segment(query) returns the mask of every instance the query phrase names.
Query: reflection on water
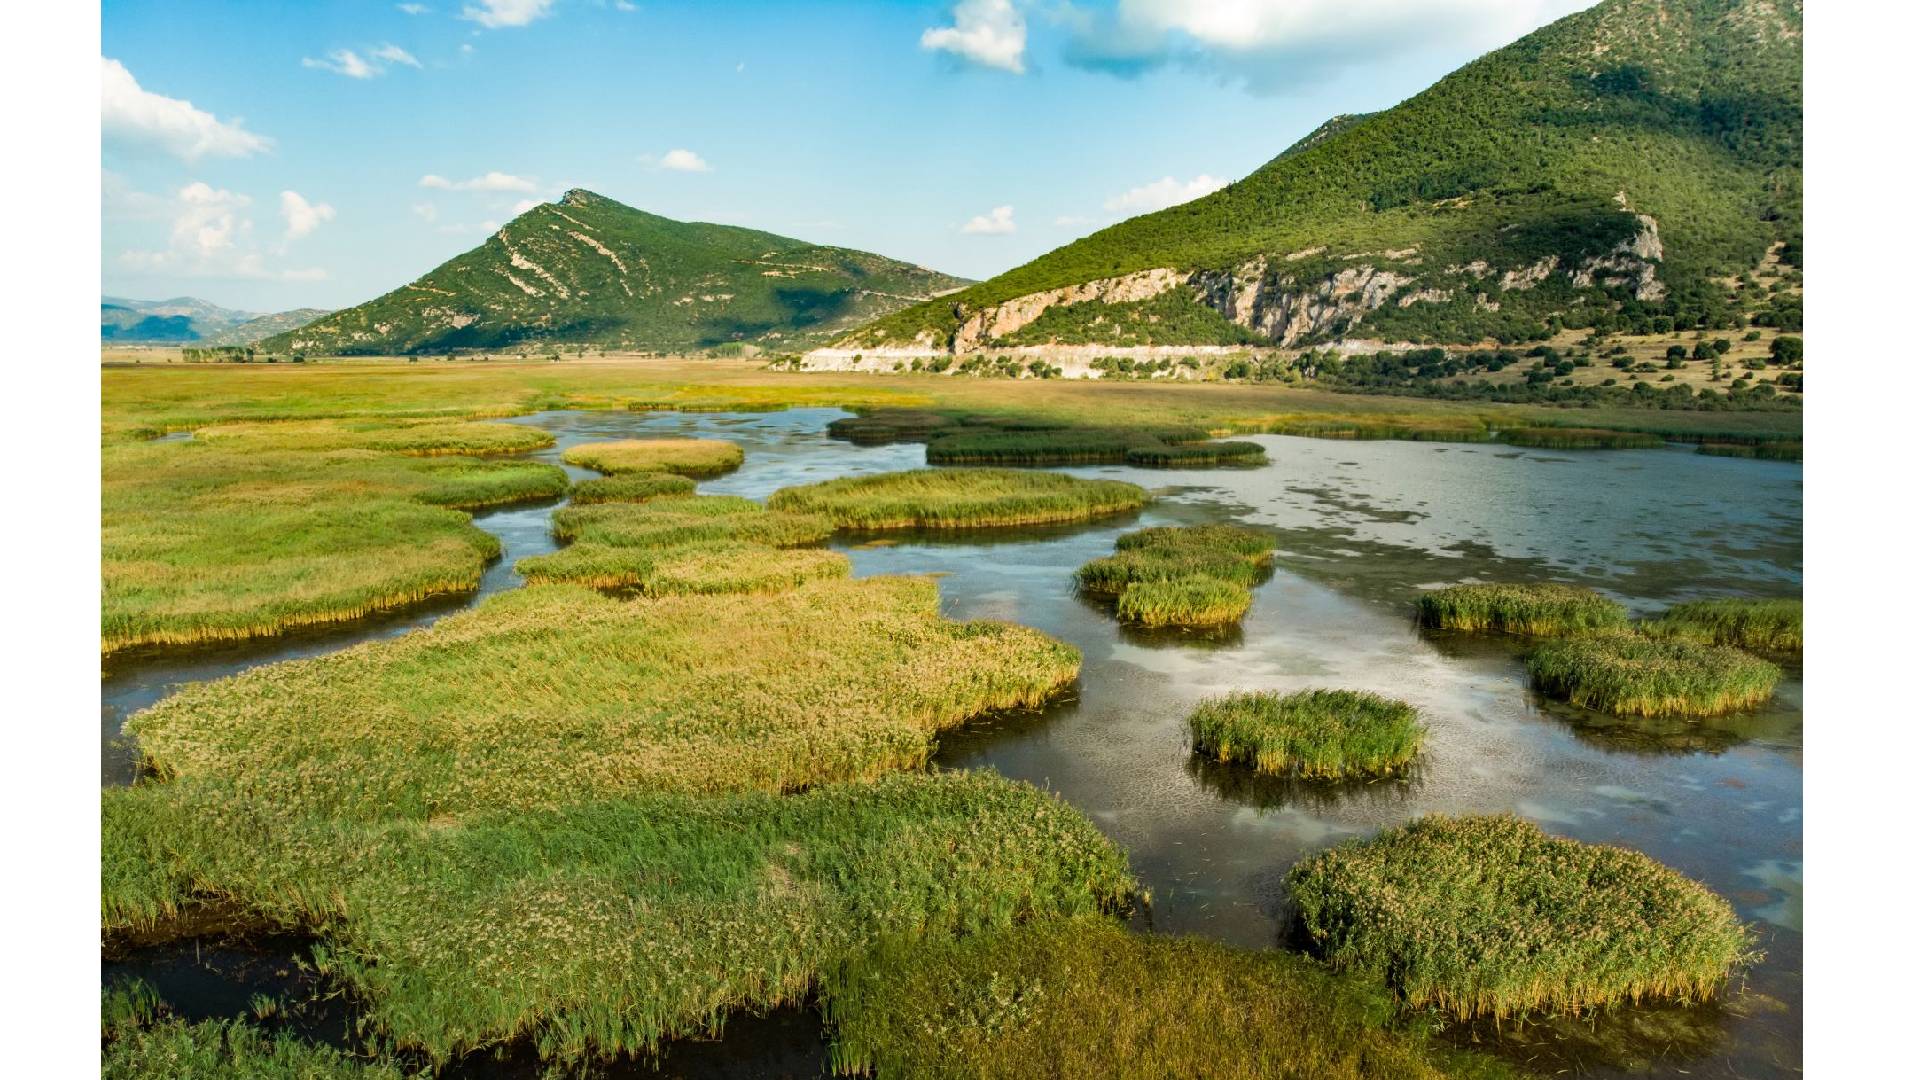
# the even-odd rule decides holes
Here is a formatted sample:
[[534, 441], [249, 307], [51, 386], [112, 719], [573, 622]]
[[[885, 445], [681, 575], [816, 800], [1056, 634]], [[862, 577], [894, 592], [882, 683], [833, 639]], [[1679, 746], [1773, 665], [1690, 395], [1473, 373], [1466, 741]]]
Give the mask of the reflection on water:
[[[1664, 450], [1553, 454], [1504, 448], [1261, 437], [1273, 464], [1253, 470], [1184, 471], [1095, 466], [1062, 471], [1141, 482], [1160, 497], [1143, 513], [1067, 528], [837, 537], [858, 573], [941, 573], [942, 606], [952, 617], [1006, 619], [1035, 627], [1080, 647], [1085, 661], [1075, 688], [1045, 709], [1000, 715], [942, 738], [940, 765], [990, 768], [1059, 793], [1126, 849], [1152, 900], [1139, 922], [1157, 932], [1195, 932], [1252, 948], [1287, 942], [1286, 870], [1307, 853], [1429, 813], [1514, 812], [1568, 837], [1631, 846], [1708, 883], [1761, 928], [1766, 957], [1720, 1005], [1622, 1008], [1579, 1019], [1459, 1027], [1449, 1037], [1492, 1046], [1537, 1068], [1595, 1076], [1771, 1077], [1797, 1074], [1800, 1054], [1801, 681], [1791, 668], [1774, 702], [1749, 714], [1703, 721], [1625, 721], [1542, 700], [1529, 689], [1516, 639], [1424, 632], [1412, 624], [1410, 598], [1419, 588], [1462, 580], [1556, 578], [1600, 587], [1642, 612], [1700, 593], [1799, 594], [1801, 467]], [[1197, 759], [1185, 745], [1184, 717], [1201, 698], [1235, 689], [1295, 690], [1326, 685], [1370, 690], [1414, 702], [1431, 730], [1427, 749], [1410, 777], [1371, 784], [1314, 785], [1251, 776]], [[1219, 634], [1144, 633], [1117, 625], [1108, 605], [1075, 595], [1071, 573], [1132, 527], [1229, 521], [1272, 529], [1282, 551], [1241, 627]], [[921, 445], [857, 447], [823, 435], [837, 409], [755, 414], [549, 413], [517, 420], [554, 431], [560, 445], [533, 456], [549, 461], [574, 442], [648, 434], [714, 435], [742, 443], [746, 466], [699, 489], [759, 498], [786, 484], [920, 466]], [[281, 641], [215, 660], [132, 663], [106, 680], [106, 724], [178, 683], [404, 630], [439, 616], [427, 611], [306, 641]], [[476, 516], [510, 548], [482, 591], [512, 586], [511, 559], [548, 548], [544, 506]]]

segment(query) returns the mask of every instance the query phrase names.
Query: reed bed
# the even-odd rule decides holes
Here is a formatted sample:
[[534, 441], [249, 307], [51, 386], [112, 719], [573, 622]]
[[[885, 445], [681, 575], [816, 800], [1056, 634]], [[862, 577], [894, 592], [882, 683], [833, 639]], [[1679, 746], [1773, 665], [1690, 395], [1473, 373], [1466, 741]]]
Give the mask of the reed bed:
[[326, 419], [322, 420], [218, 424], [196, 429], [195, 440], [219, 446], [257, 451], [319, 451], [360, 449], [419, 456], [460, 455], [476, 456], [524, 453], [554, 445], [552, 434], [536, 428], [506, 423], [446, 420], [393, 421], [389, 420]]
[[646, 1054], [670, 1037], [712, 1035], [733, 1010], [759, 1010], [804, 1000], [820, 979], [884, 937], [915, 936], [931, 941], [995, 930], [1025, 919], [1092, 915], [1124, 906], [1135, 889], [1124, 855], [1083, 816], [1049, 793], [988, 774], [935, 773], [810, 788], [801, 794], [656, 795], [580, 803], [549, 811], [469, 815], [456, 820], [367, 824], [310, 815], [218, 785], [183, 780], [103, 792], [102, 928], [106, 935], [161, 932], [175, 915], [211, 900], [238, 907], [263, 921], [317, 934], [316, 966], [355, 996], [369, 1037], [436, 1062], [524, 1037], [563, 1071], [620, 1054]]
[[1135, 510], [1149, 502], [1148, 492], [1136, 485], [1119, 481], [1082, 479], [1061, 474], [1010, 469], [967, 468], [963, 469], [923, 469], [838, 479], [777, 490], [766, 503], [771, 510], [825, 515], [841, 528], [871, 530], [906, 528], [953, 529], [1012, 526], [1080, 521]]
[[101, 1080], [214, 1080], [221, 1077], [248, 1080], [401, 1080], [409, 1074], [389, 1063], [361, 1060], [332, 1047], [308, 1042], [285, 1032], [270, 1034], [241, 1020], [212, 1020], [193, 1023], [171, 1019], [124, 1031], [103, 1042], [100, 1058]]
[[935, 433], [956, 426], [957, 420], [940, 413], [911, 409], [882, 409], [859, 415], [837, 419], [828, 424], [827, 431], [830, 437], [866, 446], [883, 445], [898, 442], [923, 441]]
[[1314, 689], [1283, 695], [1272, 692], [1236, 692], [1204, 701], [1187, 718], [1188, 733], [1196, 752], [1225, 764], [1244, 764], [1263, 774], [1333, 779], [1379, 776], [1403, 770], [1417, 755], [1426, 732], [1413, 705], [1362, 691]]
[[[1040, 466], [1113, 463], [1152, 464], [1135, 458], [1142, 455], [1172, 455], [1187, 444], [1202, 444], [1210, 435], [1200, 428], [1120, 428], [1053, 426], [1030, 428], [1006, 426], [985, 426], [935, 434], [927, 446], [927, 463], [934, 465], [995, 465]], [[1191, 464], [1198, 468], [1205, 455], [1196, 455]]]
[[664, 548], [620, 547], [589, 543], [574, 544], [552, 555], [529, 557], [516, 564], [516, 569], [531, 583], [569, 582], [599, 589], [631, 589], [650, 596], [780, 592], [817, 580], [849, 577], [852, 564], [840, 553], [814, 548], [781, 548], [737, 541], [677, 545]]
[[1629, 619], [1626, 607], [1590, 589], [1554, 583], [1522, 584], [1462, 584], [1424, 593], [1417, 601], [1421, 624], [1431, 628], [1481, 632], [1499, 632], [1525, 636], [1550, 637], [1587, 633], [1624, 627]]
[[1798, 654], [1803, 651], [1803, 602], [1796, 599], [1715, 598], [1678, 604], [1654, 619], [1641, 624], [1641, 631], [1651, 637], [1714, 645], [1726, 645], [1767, 653]]
[[1650, 717], [1709, 717], [1756, 706], [1769, 699], [1782, 672], [1776, 665], [1732, 647], [1699, 644], [1684, 640], [1653, 640], [1633, 634], [1621, 633], [1549, 643], [1530, 653], [1525, 662], [1535, 685], [1544, 692], [1576, 705], [1618, 715]]
[[1429, 415], [1407, 414], [1345, 414], [1333, 412], [1312, 412], [1238, 418], [1227, 425], [1237, 432], [1278, 434], [1305, 437], [1343, 439], [1466, 442], [1488, 442], [1495, 438], [1485, 419], [1477, 416], [1440, 413]]
[[1136, 447], [1127, 452], [1125, 462], [1136, 466], [1166, 468], [1204, 468], [1226, 466], [1247, 466], [1263, 464], [1267, 461], [1265, 448], [1259, 444], [1241, 440], [1221, 440], [1186, 445], [1155, 447]]
[[1108, 918], [1043, 920], [955, 940], [890, 940], [829, 974], [822, 990], [826, 1015], [834, 1029], [833, 1066], [839, 1075], [964, 1076], [973, 1078], [1088, 1077], [1147, 1080], [1175, 1077], [1247, 1080], [1281, 1077], [1323, 1080], [1431, 1080], [1512, 1075], [1495, 1061], [1444, 1048], [1399, 1022], [1390, 996], [1360, 980], [1332, 975], [1305, 957], [1277, 950], [1242, 950], [1199, 938], [1132, 933]]
[[[485, 565], [500, 554], [497, 542], [459, 511], [555, 497], [566, 492], [566, 476], [556, 465], [424, 452], [423, 448], [477, 446], [470, 429], [505, 430], [516, 446], [544, 433], [505, 424], [247, 425], [247, 432], [171, 443], [110, 443], [103, 447], [101, 648], [104, 655], [139, 646], [179, 646], [276, 635], [300, 627], [353, 620], [378, 612], [477, 588]], [[361, 443], [376, 442], [385, 429], [399, 430], [411, 451], [338, 445], [346, 432]]]
[[613, 475], [632, 473], [669, 473], [692, 477], [713, 477], [737, 468], [744, 462], [744, 453], [738, 445], [724, 440], [680, 438], [617, 440], [582, 444], [567, 449], [561, 456], [566, 463]]
[[833, 781], [869, 779], [926, 763], [938, 733], [991, 710], [1038, 706], [1077, 676], [1079, 652], [1034, 630], [997, 622], [955, 622], [940, 616], [938, 590], [928, 578], [821, 580], [781, 594], [743, 596], [669, 596], [641, 603], [570, 585], [535, 585], [503, 592], [419, 631], [314, 658], [259, 667], [226, 679], [193, 685], [127, 720], [151, 769], [163, 776], [218, 778], [281, 804], [360, 818], [403, 816], [420, 820], [493, 808], [540, 808], [640, 791], [787, 791]]
[[1238, 622], [1251, 607], [1252, 593], [1245, 585], [1212, 577], [1195, 576], [1163, 581], [1140, 581], [1127, 585], [1116, 600], [1116, 615], [1123, 622], [1145, 627], [1214, 627]]
[[1379, 979], [1411, 1006], [1436, 1008], [1459, 1018], [1508, 1016], [1536, 1010], [1573, 1014], [1609, 1004], [1653, 1000], [1700, 1002], [1713, 997], [1734, 967], [1752, 960], [1751, 936], [1727, 902], [1709, 889], [1637, 851], [1556, 838], [1513, 816], [1432, 816], [1310, 856], [1289, 874], [1292, 897], [1313, 947], [1334, 969]]
[[1651, 433], [1592, 428], [1542, 426], [1504, 429], [1500, 434], [1501, 441], [1516, 446], [1534, 448], [1565, 449], [1656, 449], [1665, 445], [1662, 438]]
[[816, 543], [832, 534], [833, 521], [820, 514], [767, 510], [750, 500], [736, 496], [688, 496], [657, 499], [643, 503], [613, 503], [561, 508], [552, 515], [552, 532], [559, 541], [608, 547], [662, 547], [728, 541], [754, 542], [772, 546], [792, 546]]
[[1259, 532], [1234, 526], [1217, 526], [1157, 527], [1127, 533], [1116, 539], [1116, 554], [1091, 561], [1076, 570], [1076, 585], [1086, 593], [1114, 598], [1119, 619], [1147, 627], [1178, 626], [1209, 627], [1238, 621], [1251, 606], [1251, 588], [1269, 571], [1272, 542]]
[[1702, 442], [1696, 452], [1706, 455], [1797, 462], [1803, 460], [1803, 443], [1798, 440], [1781, 440], [1756, 443]]
[[670, 473], [641, 472], [601, 477], [575, 483], [569, 491], [570, 501], [577, 505], [609, 503], [645, 502], [651, 499], [694, 494], [695, 483], [691, 478]]

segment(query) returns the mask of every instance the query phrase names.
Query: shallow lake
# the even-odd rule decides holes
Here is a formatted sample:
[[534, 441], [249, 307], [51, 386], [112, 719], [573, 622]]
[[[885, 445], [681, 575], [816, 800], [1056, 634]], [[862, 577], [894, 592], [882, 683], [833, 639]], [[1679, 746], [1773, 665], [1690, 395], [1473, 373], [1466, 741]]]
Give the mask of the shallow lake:
[[[1042, 712], [996, 717], [943, 738], [941, 766], [993, 769], [1059, 793], [1126, 849], [1152, 899], [1135, 920], [1143, 930], [1202, 934], [1252, 948], [1287, 945], [1286, 869], [1308, 852], [1430, 812], [1514, 812], [1564, 836], [1637, 848], [1711, 885], [1759, 928], [1766, 957], [1714, 1006], [1615, 1008], [1596, 1017], [1457, 1029], [1450, 1037], [1490, 1046], [1540, 1072], [1593, 1076], [1781, 1077], [1798, 1074], [1801, 1056], [1801, 685], [1795, 668], [1767, 708], [1707, 722], [1629, 722], [1549, 702], [1530, 691], [1514, 640], [1421, 631], [1411, 622], [1411, 598], [1421, 586], [1468, 580], [1560, 579], [1598, 587], [1643, 612], [1698, 595], [1800, 595], [1802, 473], [1800, 465], [1703, 456], [1684, 449], [1572, 452], [1483, 445], [1258, 437], [1272, 460], [1264, 468], [1185, 471], [1092, 466], [1060, 471], [1140, 482], [1160, 497], [1140, 515], [1060, 529], [836, 537], [859, 574], [940, 573], [944, 607], [953, 618], [1007, 618], [1076, 644], [1086, 661], [1073, 691]], [[1417, 773], [1406, 781], [1345, 785], [1264, 782], [1204, 764], [1185, 749], [1182, 720], [1199, 698], [1232, 689], [1298, 689], [1318, 686], [1370, 689], [1416, 703], [1432, 731]], [[1239, 629], [1213, 634], [1132, 631], [1072, 591], [1071, 572], [1133, 527], [1219, 521], [1259, 526], [1275, 532], [1281, 555]], [[551, 412], [513, 420], [553, 431], [558, 445], [530, 456], [550, 462], [575, 443], [640, 435], [711, 435], [739, 442], [747, 464], [699, 490], [761, 498], [784, 485], [923, 465], [922, 446], [857, 447], [824, 434], [837, 409], [744, 414]], [[103, 681], [103, 783], [126, 783], [134, 760], [116, 734], [123, 718], [182, 684], [411, 630], [472, 601], [464, 600], [266, 643], [118, 660]], [[481, 594], [518, 585], [513, 560], [552, 549], [546, 503], [476, 514], [475, 523], [502, 538], [507, 557], [488, 570]], [[742, 1027], [742, 1039], [766, 1037], [766, 1021]]]

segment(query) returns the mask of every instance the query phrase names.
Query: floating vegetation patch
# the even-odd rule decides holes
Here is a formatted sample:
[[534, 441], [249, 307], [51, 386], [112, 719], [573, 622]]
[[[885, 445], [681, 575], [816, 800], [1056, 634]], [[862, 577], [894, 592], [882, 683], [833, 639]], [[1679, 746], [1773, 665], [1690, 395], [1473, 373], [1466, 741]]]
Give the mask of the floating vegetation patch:
[[837, 479], [775, 491], [766, 505], [773, 510], [825, 515], [841, 528], [874, 530], [904, 528], [953, 529], [1059, 523], [1086, 520], [1138, 509], [1151, 499], [1143, 487], [1119, 481], [1082, 479], [1062, 474], [1009, 469], [923, 469]]
[[1514, 446], [1555, 449], [1657, 449], [1665, 444], [1659, 436], [1650, 433], [1591, 428], [1542, 426], [1503, 429], [1500, 434], [1501, 441]]
[[1514, 816], [1433, 816], [1310, 856], [1289, 873], [1290, 892], [1314, 949], [1337, 970], [1377, 978], [1414, 1007], [1434, 1007], [1458, 1017], [1499, 1017], [1532, 1011], [1577, 1012], [1609, 1004], [1647, 1000], [1704, 1001], [1716, 993], [1733, 967], [1753, 959], [1750, 935], [1724, 898], [1640, 852], [1552, 837]]
[[630, 473], [669, 473], [693, 477], [716, 476], [739, 467], [744, 459], [744, 452], [735, 443], [714, 439], [664, 438], [618, 440], [581, 444], [567, 449], [561, 456], [566, 463], [614, 475]]
[[1239, 763], [1270, 775], [1336, 778], [1389, 774], [1405, 768], [1417, 755], [1426, 731], [1412, 705], [1371, 693], [1346, 690], [1309, 690], [1283, 695], [1272, 692], [1237, 692], [1205, 701], [1187, 718], [1188, 731], [1196, 752], [1224, 763]]
[[552, 516], [552, 533], [563, 542], [618, 547], [666, 547], [684, 544], [743, 541], [780, 547], [816, 543], [832, 534], [833, 522], [822, 514], [767, 510], [753, 501], [737, 496], [689, 496], [658, 499], [642, 503], [612, 503], [560, 508]]
[[781, 548], [733, 540], [656, 548], [579, 543], [549, 555], [525, 558], [515, 568], [531, 583], [571, 582], [599, 589], [632, 589], [651, 596], [697, 594], [780, 592], [814, 580], [849, 577], [852, 564], [840, 553], [814, 548]]
[[600, 477], [575, 483], [569, 493], [571, 502], [578, 505], [619, 502], [643, 502], [657, 498], [692, 494], [695, 489], [695, 481], [688, 477], [670, 473], [639, 472]]
[[1441, 1047], [1397, 1022], [1392, 998], [1360, 980], [1331, 974], [1308, 959], [1285, 951], [1236, 949], [1205, 939], [1131, 933], [1110, 919], [1086, 918], [1039, 921], [959, 939], [889, 941], [829, 974], [822, 991], [834, 1030], [833, 1065], [840, 1074], [997, 1078], [1105, 1077], [1141, 1080], [1181, 1077], [1245, 1080], [1290, 1077], [1336, 1080], [1436, 1080], [1451, 1076], [1508, 1076], [1500, 1065]]
[[1205, 627], [1237, 622], [1251, 606], [1251, 586], [1267, 573], [1271, 560], [1272, 542], [1259, 532], [1234, 526], [1211, 525], [1188, 527], [1156, 527], [1125, 534], [1116, 540], [1116, 554], [1091, 561], [1076, 570], [1076, 584], [1087, 593], [1113, 597], [1120, 620], [1148, 627], [1180, 626]]
[[464, 454], [529, 448], [549, 440], [545, 432], [510, 425], [358, 421], [255, 424], [202, 428], [205, 438], [163, 443], [110, 442], [102, 447], [102, 652], [157, 645], [174, 646], [275, 635], [303, 626], [345, 621], [439, 596], [471, 592], [499, 549], [497, 540], [473, 526], [464, 510], [560, 496], [567, 486], [559, 467], [535, 462], [484, 460]]
[[1038, 706], [1076, 676], [1081, 658], [1075, 649], [1031, 629], [995, 622], [955, 622], [942, 617], [933, 580], [885, 577], [821, 581], [770, 596], [669, 596], [643, 602], [617, 599], [574, 585], [537, 585], [503, 592], [419, 631], [319, 657], [259, 667], [226, 679], [189, 686], [126, 722], [148, 763], [159, 775], [226, 779], [246, 793], [347, 816], [428, 818], [500, 807], [541, 807], [641, 791], [783, 791], [839, 780], [867, 779], [927, 762], [936, 733], [991, 710]]
[[1526, 661], [1532, 680], [1544, 692], [1579, 706], [1619, 715], [1655, 717], [1680, 716], [1713, 716], [1758, 705], [1769, 699], [1782, 672], [1776, 665], [1735, 648], [1676, 640], [1654, 640], [1628, 632], [1548, 643], [1529, 654]]
[[1470, 584], [1453, 586], [1421, 594], [1417, 602], [1421, 624], [1431, 628], [1483, 632], [1497, 632], [1540, 637], [1563, 636], [1624, 627], [1629, 619], [1625, 606], [1589, 589], [1554, 583], [1531, 584]]
[[1799, 654], [1803, 649], [1803, 602], [1796, 599], [1765, 599], [1717, 598], [1677, 604], [1655, 619], [1640, 624], [1642, 632], [1652, 637], [1708, 644], [1729, 645], [1762, 652]]
[[1797, 462], [1803, 460], [1803, 443], [1797, 440], [1781, 440], [1755, 443], [1715, 442], [1702, 442], [1697, 449], [1698, 453], [1714, 456], [1733, 457]]
[[[208, 899], [235, 905], [266, 921], [317, 933], [324, 971], [358, 997], [369, 1036], [438, 1061], [524, 1037], [557, 1064], [654, 1051], [667, 1037], [711, 1035], [733, 1009], [765, 1009], [806, 999], [819, 979], [885, 936], [941, 937], [999, 929], [1021, 919], [1090, 915], [1124, 906], [1135, 888], [1124, 857], [1087, 819], [1052, 795], [987, 774], [941, 773], [814, 787], [800, 794], [658, 795], [576, 804], [546, 812], [474, 814], [452, 820], [355, 823], [301, 814], [284, 802], [249, 798], [222, 784], [149, 784], [103, 792], [103, 930], [107, 936], [151, 930]], [[819, 701], [830, 702], [840, 687], [828, 682]]]

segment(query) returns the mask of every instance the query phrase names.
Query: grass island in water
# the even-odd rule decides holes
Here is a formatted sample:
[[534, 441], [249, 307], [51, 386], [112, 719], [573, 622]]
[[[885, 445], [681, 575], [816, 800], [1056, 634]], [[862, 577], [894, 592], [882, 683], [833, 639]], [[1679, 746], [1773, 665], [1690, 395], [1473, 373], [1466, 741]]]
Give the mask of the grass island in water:
[[1188, 732], [1196, 751], [1224, 764], [1241, 763], [1265, 774], [1325, 778], [1366, 777], [1392, 773], [1407, 766], [1417, 756], [1425, 731], [1412, 705], [1367, 692], [1343, 690], [1307, 690], [1285, 695], [1272, 692], [1237, 692], [1202, 702], [1187, 719]]

